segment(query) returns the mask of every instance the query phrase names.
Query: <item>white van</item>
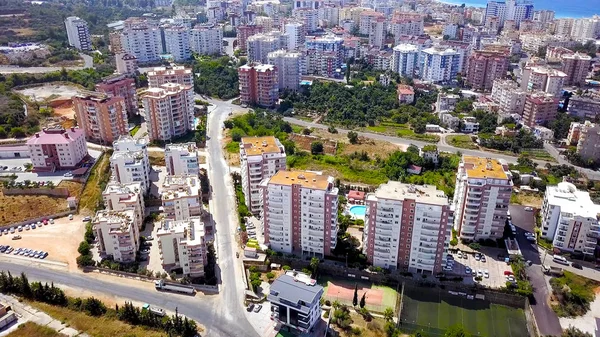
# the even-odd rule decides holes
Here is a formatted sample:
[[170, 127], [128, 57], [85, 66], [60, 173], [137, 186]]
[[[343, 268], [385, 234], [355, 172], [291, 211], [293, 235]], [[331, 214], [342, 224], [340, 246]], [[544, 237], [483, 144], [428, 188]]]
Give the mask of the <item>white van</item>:
[[553, 257], [553, 261], [561, 264], [568, 265], [569, 265], [569, 263], [566, 259], [565, 257], [558, 255], [554, 255]]

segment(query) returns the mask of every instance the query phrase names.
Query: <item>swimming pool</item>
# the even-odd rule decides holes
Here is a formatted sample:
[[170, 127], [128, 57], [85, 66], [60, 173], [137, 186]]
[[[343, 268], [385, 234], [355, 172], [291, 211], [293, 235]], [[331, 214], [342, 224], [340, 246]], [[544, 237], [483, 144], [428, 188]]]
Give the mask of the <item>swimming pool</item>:
[[364, 217], [366, 213], [366, 206], [360, 205], [350, 206], [349, 212], [350, 212], [352, 216], [357, 217]]

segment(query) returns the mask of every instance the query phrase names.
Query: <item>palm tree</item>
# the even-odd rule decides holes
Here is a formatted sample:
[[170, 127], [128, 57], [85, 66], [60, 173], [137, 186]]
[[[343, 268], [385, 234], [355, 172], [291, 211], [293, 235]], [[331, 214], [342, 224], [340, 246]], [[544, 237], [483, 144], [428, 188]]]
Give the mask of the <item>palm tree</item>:
[[391, 321], [393, 320], [394, 312], [392, 308], [388, 307], [389, 308], [386, 308], [383, 314], [385, 320], [387, 321]]

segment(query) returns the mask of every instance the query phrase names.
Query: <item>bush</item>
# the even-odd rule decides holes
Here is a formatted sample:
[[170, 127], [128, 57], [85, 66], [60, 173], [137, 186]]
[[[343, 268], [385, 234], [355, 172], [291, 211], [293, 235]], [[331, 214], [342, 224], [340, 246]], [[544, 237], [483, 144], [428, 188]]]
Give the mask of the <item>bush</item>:
[[477, 243], [474, 242], [469, 244], [469, 247], [474, 250], [479, 250], [481, 249], [481, 245], [478, 243]]
[[269, 280], [273, 280], [271, 279], [275, 278], [275, 274], [272, 272], [268, 272], [266, 275], [266, 276]]
[[84, 241], [82, 241], [79, 246], [78, 249], [79, 254], [82, 255], [86, 255], [90, 254], [90, 246], [88, 242]]
[[287, 265], [283, 265], [285, 266], [282, 266], [282, 268], [284, 271], [288, 271], [291, 270], [291, 267]]
[[450, 244], [451, 246], [455, 246], [458, 245], [458, 240], [457, 238], [453, 238], [452, 240], [451, 238]]
[[78, 266], [81, 267], [90, 266], [94, 266], [95, 264], [95, 262], [90, 254], [86, 255], [80, 255], [76, 260]]

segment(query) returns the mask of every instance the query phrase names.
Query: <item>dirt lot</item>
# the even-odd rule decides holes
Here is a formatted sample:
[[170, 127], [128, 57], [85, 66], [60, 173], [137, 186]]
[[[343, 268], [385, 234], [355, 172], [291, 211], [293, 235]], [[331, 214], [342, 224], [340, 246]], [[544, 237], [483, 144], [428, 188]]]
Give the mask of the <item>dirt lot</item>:
[[[312, 133], [312, 135], [337, 142], [340, 154], [350, 154], [356, 152], [365, 151], [370, 154], [379, 154], [383, 159], [393, 152], [399, 150], [406, 151], [406, 147], [401, 147], [385, 141], [379, 141], [361, 137], [359, 137], [359, 144], [350, 144], [346, 134], [334, 134], [330, 133], [326, 130], [320, 129], [315, 129]], [[310, 152], [310, 143], [308, 149]]]
[[[12, 235], [2, 235], [0, 238], [0, 244], [21, 248], [26, 248], [47, 251], [49, 254], [46, 260], [57, 261], [69, 264], [69, 271], [77, 270], [76, 259], [78, 255], [77, 249], [84, 236], [85, 226], [81, 216], [75, 215], [72, 221], [66, 217], [55, 219], [55, 224], [49, 224], [40, 228], [28, 231], [24, 230], [18, 234], [22, 236], [22, 240], [12, 240]], [[6, 255], [5, 258], [12, 258], [12, 255]], [[21, 256], [13, 258], [24, 258]]]
[[46, 196], [28, 196], [21, 195], [13, 196], [6, 196], [0, 192], [0, 224], [4, 225], [12, 223], [24, 221], [28, 219], [42, 217], [40, 216], [55, 214], [64, 211], [68, 209], [66, 198], [57, 198]]
[[40, 101], [44, 100], [52, 96], [64, 96], [69, 97], [74, 96], [79, 92], [79, 88], [75, 86], [64, 85], [60, 84], [54, 84], [50, 83], [45, 85], [28, 88], [19, 90], [14, 90], [18, 93], [28, 96], [32, 99], [35, 97], [35, 100]]
[[289, 135], [289, 140], [293, 141], [296, 145], [296, 147], [309, 152], [311, 151], [311, 144], [314, 142], [319, 142], [323, 143], [324, 153], [334, 155], [337, 149], [337, 142], [333, 141], [329, 139], [315, 136], [309, 136], [293, 133]]

